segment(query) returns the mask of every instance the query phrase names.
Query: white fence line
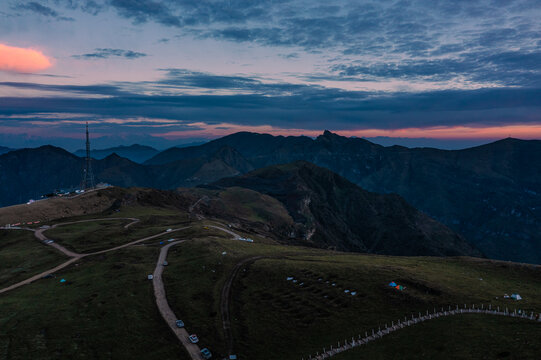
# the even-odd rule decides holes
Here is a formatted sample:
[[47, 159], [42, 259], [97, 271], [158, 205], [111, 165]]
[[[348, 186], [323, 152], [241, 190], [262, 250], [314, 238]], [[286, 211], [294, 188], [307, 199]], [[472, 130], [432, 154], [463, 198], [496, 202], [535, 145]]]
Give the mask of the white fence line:
[[536, 317], [532, 311], [529, 315], [525, 311], [515, 309], [511, 313], [508, 308], [500, 309], [500, 307], [494, 308], [490, 305], [487, 309], [482, 305], [476, 308], [475, 304], [468, 308], [465, 303], [463, 309], [457, 305], [452, 311], [450, 305], [446, 311], [443, 307], [439, 312], [435, 307], [431, 314], [428, 309], [425, 314], [418, 313], [418, 318], [411, 314], [411, 318], [405, 317], [396, 322], [392, 321], [389, 327], [387, 323], [384, 329], [372, 329], [371, 333], [365, 332], [364, 338], [359, 334], [357, 338], [353, 337], [349, 340], [345, 339], [342, 343], [339, 341], [336, 346], [331, 345], [329, 348], [323, 348], [321, 353], [318, 352], [314, 355], [310, 355], [307, 357], [302, 357], [302, 360], [318, 360], [327, 359], [348, 350], [368, 343], [398, 330], [429, 320], [445, 316], [474, 313], [505, 316], [527, 319], [541, 323], [541, 318], [538, 313]]

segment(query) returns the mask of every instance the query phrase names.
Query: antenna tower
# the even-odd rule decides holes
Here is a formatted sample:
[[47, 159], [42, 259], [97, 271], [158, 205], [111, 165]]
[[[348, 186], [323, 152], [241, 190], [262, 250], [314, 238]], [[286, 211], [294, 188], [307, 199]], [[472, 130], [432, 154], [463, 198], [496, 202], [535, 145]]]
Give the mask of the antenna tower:
[[86, 122], [86, 152], [85, 167], [83, 171], [83, 177], [81, 187], [84, 190], [91, 189], [95, 187], [94, 176], [92, 170], [91, 163], [90, 148], [89, 133], [88, 126], [88, 122]]

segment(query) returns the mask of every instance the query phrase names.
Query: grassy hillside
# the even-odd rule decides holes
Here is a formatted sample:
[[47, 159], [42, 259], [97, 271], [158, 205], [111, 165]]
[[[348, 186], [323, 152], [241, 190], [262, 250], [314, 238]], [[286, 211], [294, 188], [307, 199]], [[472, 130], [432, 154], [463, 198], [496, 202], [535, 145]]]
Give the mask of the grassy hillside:
[[[234, 351], [240, 359], [263, 360], [274, 359], [297, 360], [326, 346], [407, 315], [438, 306], [468, 303], [518, 307], [530, 311], [541, 311], [541, 269], [534, 266], [469, 258], [400, 257], [353, 254], [280, 244], [264, 232], [255, 235], [248, 227], [260, 224], [265, 215], [259, 211], [272, 205], [272, 201], [261, 207], [256, 200], [244, 209], [243, 217], [230, 228], [227, 221], [206, 218], [170, 206], [160, 193], [128, 191], [122, 201], [105, 212], [66, 219], [57, 222], [104, 217], [137, 217], [142, 221], [126, 230], [122, 221], [99, 221], [56, 230], [70, 230], [58, 235], [56, 242], [84, 250], [105, 248], [159, 232], [168, 227], [190, 227], [170, 237], [187, 240], [171, 248], [163, 277], [168, 300], [175, 314], [184, 320], [189, 331], [199, 335], [201, 345], [209, 347], [218, 360], [229, 353], [229, 335], [223, 328], [223, 287], [231, 281], [229, 311]], [[60, 271], [53, 278], [43, 279], [0, 295], [0, 359], [187, 359], [187, 355], [158, 313], [151, 283], [145, 278], [154, 270], [161, 245], [157, 240], [105, 254], [87, 257]], [[458, 319], [450, 318], [402, 331], [419, 331], [421, 338], [440, 331], [447, 338], [454, 330], [471, 339], [466, 348], [454, 348], [431, 339], [417, 341], [407, 346], [410, 352], [420, 345], [428, 359], [444, 351], [464, 357], [470, 347], [492, 351], [493, 343], [500, 343], [499, 352], [518, 352], [524, 358], [539, 358], [540, 352], [533, 344], [536, 334], [532, 327], [483, 317], [476, 326]], [[35, 269], [47, 266], [49, 248], [26, 237], [31, 232], [13, 231], [8, 234], [10, 247], [19, 245], [16, 252], [33, 254]], [[385, 355], [404, 345], [408, 341], [399, 332], [374, 343], [367, 354]], [[210, 204], [221, 206], [244, 194], [220, 192]], [[231, 235], [212, 227], [221, 223], [221, 227], [255, 239], [253, 243], [232, 240]], [[13, 264], [0, 262], [3, 281], [16, 281]], [[525, 300], [517, 302], [502, 299], [503, 293], [519, 292]], [[407, 287], [403, 292], [387, 286], [391, 280]], [[486, 326], [494, 328], [489, 342], [486, 338]], [[78, 243], [80, 236], [88, 240], [87, 244]], [[180, 196], [175, 201], [188, 201], [187, 197]], [[294, 277], [298, 282], [286, 281], [286, 277]], [[343, 290], [357, 291], [355, 297]], [[167, 207], [157, 208], [154, 203], [161, 203]]]
[[65, 256], [48, 247], [44, 246], [34, 237], [33, 233], [26, 231], [14, 231], [0, 230], [0, 289], [18, 282], [56, 266], [67, 260]]
[[[400, 317], [442, 305], [491, 303], [495, 306], [516, 306], [537, 311], [541, 310], [540, 268], [466, 258], [439, 259], [435, 258], [407, 258], [361, 255], [352, 255], [292, 247], [238, 243], [227, 240], [208, 240], [179, 245], [178, 254], [170, 256], [172, 261], [180, 267], [166, 277], [166, 287], [171, 290], [170, 299], [180, 312], [184, 312], [197, 333], [204, 334], [215, 342], [214, 347], [224, 354], [226, 347], [224, 336], [220, 334], [221, 320], [218, 303], [223, 282], [235, 264], [243, 259], [258, 256], [267, 256], [244, 267], [234, 285], [232, 312], [235, 350], [244, 359], [300, 359], [303, 355], [314, 354], [324, 346], [395, 320]], [[502, 299], [503, 293], [519, 292], [525, 299], [520, 304]], [[386, 285], [393, 280], [405, 286], [406, 290], [400, 292]], [[344, 290], [357, 291], [357, 296], [345, 295]], [[299, 280], [296, 284], [286, 280], [289, 275]], [[188, 286], [196, 278], [196, 289]], [[509, 337], [513, 333], [502, 330]]]
[[462, 316], [436, 319], [395, 333], [356, 349], [345, 352], [335, 357], [336, 360], [389, 360], [398, 358], [406, 360], [429, 359], [459, 359], [463, 360], [476, 359], [538, 359], [541, 352], [541, 325], [526, 320], [470, 314]]
[[295, 223], [295, 228], [281, 235], [295, 238], [298, 242], [306, 245], [329, 249], [395, 255], [458, 256], [456, 255], [482, 256], [481, 253], [459, 235], [411, 206], [402, 198], [395, 194], [379, 194], [366, 191], [342, 177], [326, 169], [304, 161], [298, 161], [288, 164], [271, 166], [255, 170], [245, 175], [222, 179], [210, 185], [222, 189], [236, 186], [253, 190], [274, 198], [282, 203]]
[[[0, 359], [132, 359], [136, 358], [155, 359], [187, 359], [178, 343], [159, 315], [153, 297], [152, 286], [145, 276], [153, 271], [158, 248], [133, 247], [119, 252], [84, 259], [75, 265], [56, 274], [56, 278], [45, 279], [0, 296]], [[63, 285], [59, 281], [62, 277], [68, 281]]]

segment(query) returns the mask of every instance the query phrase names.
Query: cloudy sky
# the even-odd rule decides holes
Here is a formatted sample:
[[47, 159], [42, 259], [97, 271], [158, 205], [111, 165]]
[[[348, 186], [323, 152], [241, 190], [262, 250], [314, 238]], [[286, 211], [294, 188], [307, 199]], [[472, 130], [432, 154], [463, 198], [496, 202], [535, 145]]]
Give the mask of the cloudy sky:
[[0, 145], [11, 147], [35, 146], [50, 143], [71, 149], [80, 148], [84, 123], [90, 122], [94, 147], [141, 143], [161, 148], [202, 139], [208, 139], [239, 131], [255, 131], [275, 134], [316, 136], [326, 128], [344, 135], [374, 138], [385, 143], [458, 147], [511, 136], [526, 139], [541, 138], [541, 2], [537, 0], [414, 0], [410, 1], [274, 0], [1, 0], [0, 5]]

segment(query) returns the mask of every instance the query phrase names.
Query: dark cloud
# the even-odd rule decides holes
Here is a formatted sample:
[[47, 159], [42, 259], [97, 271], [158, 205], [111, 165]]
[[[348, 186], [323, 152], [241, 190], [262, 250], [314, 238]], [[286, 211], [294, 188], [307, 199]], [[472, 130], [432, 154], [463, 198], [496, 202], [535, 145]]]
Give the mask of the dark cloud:
[[148, 56], [146, 54], [141, 52], [137, 52], [129, 50], [116, 49], [106, 48], [96, 48], [94, 52], [80, 55], [73, 55], [72, 57], [79, 59], [104, 59], [112, 57], [122, 57], [128, 59], [135, 59]]
[[108, 96], [128, 95], [129, 94], [121, 90], [118, 86], [112, 85], [64, 85], [42, 84], [37, 83], [15, 82], [0, 82], [0, 86], [10, 87], [14, 88], [23, 89], [43, 91], [60, 92], [65, 94], [74, 93], [90, 94]]
[[136, 23], [143, 23], [149, 21], [154, 21], [161, 24], [169, 26], [180, 27], [182, 24], [181, 19], [173, 13], [171, 9], [162, 2], [149, 0], [111, 0], [110, 4], [118, 11], [121, 16], [131, 19]]
[[[507, 125], [515, 123], [540, 123], [541, 87], [531, 88], [499, 88], [472, 90], [429, 91], [421, 93], [383, 93], [352, 91], [316, 86], [281, 83], [264, 83], [260, 79], [240, 76], [222, 76], [169, 68], [164, 79], [156, 83], [129, 83], [94, 86], [50, 85], [27, 83], [0, 83], [0, 87], [5, 86], [58, 92], [55, 97], [15, 98], [0, 98], [0, 115], [25, 115], [49, 113], [79, 113], [98, 118], [108, 117], [160, 119], [188, 119], [193, 122], [219, 123], [224, 122], [242, 125], [268, 125], [312, 129], [328, 128], [345, 129], [379, 128], [384, 129], [411, 127], [475, 125]], [[171, 95], [164, 91], [161, 96], [158, 91], [163, 86], [184, 89], [188, 88], [204, 90], [210, 93], [198, 95]], [[128, 90], [142, 87], [148, 91], [137, 93]], [[75, 97], [70, 94], [86, 94], [103, 96]], [[225, 95], [217, 94], [223, 90], [230, 90], [233, 94]], [[157, 95], [143, 95], [150, 92]]]
[[13, 7], [13, 9], [18, 10], [29, 11], [46, 17], [50, 17], [60, 21], [74, 21], [74, 19], [70, 17], [66, 17], [62, 16], [56, 11], [49, 7], [43, 5], [36, 2], [27, 2], [29, 3], [19, 4]]
[[[536, 0], [455, 0], [382, 1], [370, 0], [355, 2], [340, 0], [275, 0], [271, 2], [263, 0], [93, 0], [82, 2], [74, 0], [53, 0], [60, 6], [96, 13], [106, 8], [115, 10], [117, 14], [136, 23], [153, 22], [182, 30], [182, 36], [191, 36], [273, 47], [288, 47], [292, 50], [280, 49], [279, 54], [297, 54], [302, 51], [333, 58], [331, 70], [343, 76], [369, 76], [376, 80], [396, 78], [418, 80], [478, 82], [482, 84], [530, 86], [537, 83], [539, 77], [536, 69], [525, 68], [532, 52], [538, 51], [541, 41], [541, 27], [537, 20], [541, 6]], [[77, 56], [81, 58], [102, 58], [113, 56], [135, 58], [145, 55], [137, 52], [115, 53], [119, 49], [97, 49], [106, 50]], [[505, 64], [503, 58], [513, 51], [526, 60], [516, 59], [512, 69], [510, 63]], [[37, 11], [57, 13], [52, 9], [32, 2], [22, 6], [42, 6]], [[340, 56], [346, 56], [360, 63], [340, 61]], [[295, 59], [287, 55], [281, 57]]]
[[63, 6], [71, 10], [79, 9], [86, 13], [93, 14], [91, 15], [96, 15], [102, 11], [105, 7], [104, 3], [100, 1], [90, 0], [86, 0], [82, 1], [78, 0], [53, 0], [58, 5]]

